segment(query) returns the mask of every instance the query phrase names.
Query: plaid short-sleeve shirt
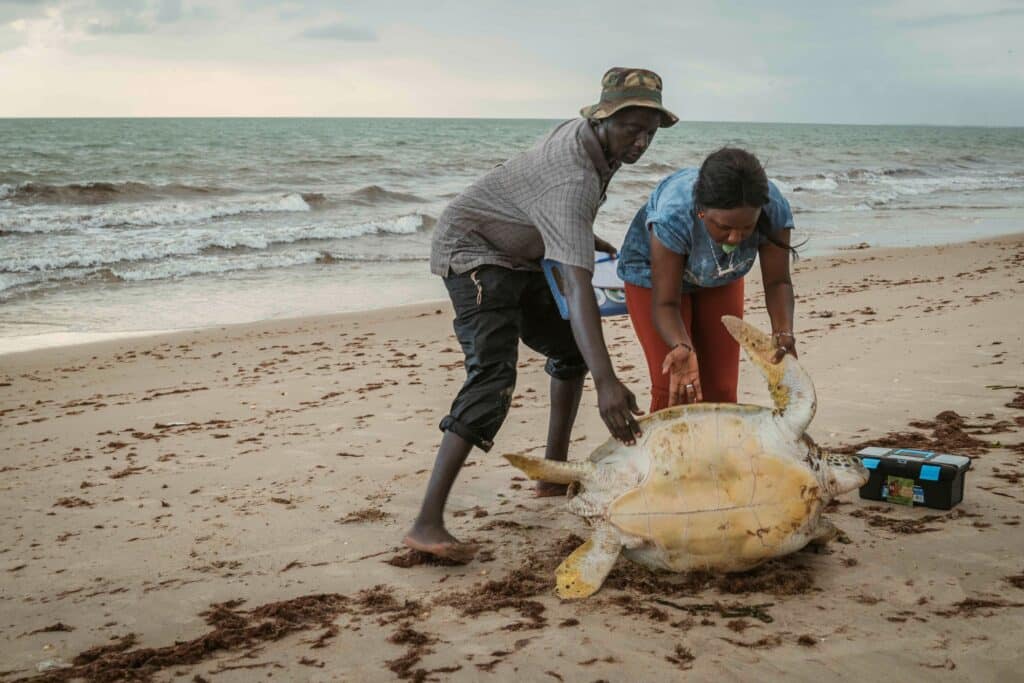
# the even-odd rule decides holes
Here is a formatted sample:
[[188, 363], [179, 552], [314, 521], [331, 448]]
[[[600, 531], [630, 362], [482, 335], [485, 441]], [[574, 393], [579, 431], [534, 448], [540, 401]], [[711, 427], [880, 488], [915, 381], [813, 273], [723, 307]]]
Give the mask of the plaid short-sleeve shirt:
[[460, 274], [483, 265], [497, 265], [516, 270], [540, 270], [540, 259], [546, 258], [592, 271], [594, 248], [593, 223], [610, 179], [616, 169], [607, 163], [595, 133], [587, 120], [580, 118], [562, 123], [538, 144], [495, 168], [458, 195], [440, 215], [432, 240], [431, 271], [438, 275]]

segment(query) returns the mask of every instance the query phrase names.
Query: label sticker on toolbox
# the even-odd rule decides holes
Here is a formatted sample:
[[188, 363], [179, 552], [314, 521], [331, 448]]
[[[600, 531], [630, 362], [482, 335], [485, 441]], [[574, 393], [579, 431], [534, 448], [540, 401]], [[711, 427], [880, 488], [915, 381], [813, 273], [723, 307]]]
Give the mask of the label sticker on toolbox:
[[887, 477], [882, 489], [882, 497], [890, 503], [905, 505], [913, 505], [915, 483], [913, 479], [889, 475]]

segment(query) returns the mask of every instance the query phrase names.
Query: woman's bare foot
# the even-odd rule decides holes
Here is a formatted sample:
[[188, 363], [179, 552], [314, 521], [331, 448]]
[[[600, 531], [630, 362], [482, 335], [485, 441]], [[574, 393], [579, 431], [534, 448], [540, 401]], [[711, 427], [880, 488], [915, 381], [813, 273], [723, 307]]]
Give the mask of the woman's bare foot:
[[568, 489], [568, 485], [541, 481], [538, 481], [535, 486], [535, 497], [541, 498], [544, 497], [564, 497], [567, 493]]
[[414, 527], [403, 540], [404, 545], [415, 550], [462, 564], [470, 562], [475, 556], [479, 549], [479, 544], [461, 542], [449, 533], [442, 527]]

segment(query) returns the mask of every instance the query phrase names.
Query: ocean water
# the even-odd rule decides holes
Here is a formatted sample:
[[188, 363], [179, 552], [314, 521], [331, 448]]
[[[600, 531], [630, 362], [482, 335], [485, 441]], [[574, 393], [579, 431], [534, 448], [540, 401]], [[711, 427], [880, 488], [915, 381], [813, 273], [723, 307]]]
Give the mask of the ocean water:
[[[427, 264], [432, 228], [445, 204], [476, 177], [536, 141], [558, 122], [541, 120], [368, 119], [76, 119], [72, 120], [0, 120], [0, 352], [101, 335], [199, 327], [274, 318], [367, 309], [444, 298], [444, 289]], [[754, 150], [792, 204], [804, 255], [812, 257], [863, 242], [876, 246], [920, 245], [958, 241], [1024, 231], [1024, 129], [683, 122], [659, 133], [643, 160], [618, 172], [596, 225], [598, 234], [619, 243], [633, 214], [659, 180], [680, 166], [698, 164], [707, 153], [727, 143]]]

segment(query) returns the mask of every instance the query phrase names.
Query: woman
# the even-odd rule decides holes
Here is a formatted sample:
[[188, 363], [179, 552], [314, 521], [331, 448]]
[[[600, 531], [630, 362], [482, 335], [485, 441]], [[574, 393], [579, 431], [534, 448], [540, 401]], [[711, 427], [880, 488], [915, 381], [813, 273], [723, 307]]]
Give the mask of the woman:
[[722, 315], [743, 316], [744, 277], [760, 256], [766, 303], [777, 350], [772, 362], [779, 362], [787, 352], [796, 355], [793, 327], [794, 298], [789, 268], [793, 219], [789, 204], [774, 184], [770, 182], [756, 156], [742, 149], [723, 148], [707, 156], [700, 168], [684, 168], [664, 179], [632, 221], [621, 250], [618, 273], [626, 284], [626, 307], [645, 353], [652, 384], [651, 412], [674, 405], [703, 401], [736, 403], [740, 348], [720, 322]]

